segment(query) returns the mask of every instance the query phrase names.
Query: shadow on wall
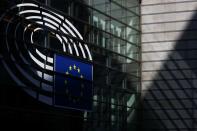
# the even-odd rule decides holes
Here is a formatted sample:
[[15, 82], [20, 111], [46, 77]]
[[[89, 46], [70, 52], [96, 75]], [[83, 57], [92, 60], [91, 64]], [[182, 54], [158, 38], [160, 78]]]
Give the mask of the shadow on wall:
[[162, 66], [159, 71], [157, 71], [156, 75], [152, 81], [152, 84], [148, 87], [143, 99], [143, 121], [141, 126], [141, 130], [144, 131], [192, 131], [197, 130], [197, 125], [195, 115], [196, 109], [197, 97], [196, 93], [197, 85], [197, 22], [194, 20], [197, 20], [197, 11], [191, 19], [188, 24], [188, 25], [183, 33], [175, 43], [175, 47], [174, 47], [173, 51], [169, 51], [169, 54], [166, 60], [162, 61], [163, 62]]

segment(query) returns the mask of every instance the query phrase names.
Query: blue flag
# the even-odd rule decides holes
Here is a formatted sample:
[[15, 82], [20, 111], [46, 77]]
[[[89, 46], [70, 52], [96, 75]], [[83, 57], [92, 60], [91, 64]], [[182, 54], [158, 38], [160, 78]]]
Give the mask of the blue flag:
[[92, 84], [93, 78], [93, 68], [92, 64], [86, 63], [83, 62], [73, 58], [66, 56], [61, 56], [56, 54], [54, 57], [55, 57], [54, 62], [55, 62], [54, 69], [56, 72], [54, 85], [55, 89], [55, 98], [54, 103], [56, 106], [81, 110], [89, 110], [89, 112], [92, 108], [92, 104], [93, 88]]

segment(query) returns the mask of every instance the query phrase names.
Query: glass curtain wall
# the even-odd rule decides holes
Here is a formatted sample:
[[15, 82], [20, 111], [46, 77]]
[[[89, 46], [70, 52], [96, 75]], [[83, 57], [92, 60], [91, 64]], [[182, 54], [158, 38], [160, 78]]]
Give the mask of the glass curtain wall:
[[[84, 112], [84, 130], [89, 131], [95, 131], [99, 130], [106, 131], [124, 131], [134, 129], [137, 127], [137, 113], [136, 111], [140, 93], [140, 22], [140, 13], [139, 9], [140, 5], [138, 0], [87, 0], [83, 1], [79, 0], [71, 0], [67, 2], [68, 7], [67, 10], [62, 6], [61, 10], [67, 12], [69, 17], [73, 20], [74, 26], [78, 25], [78, 29], [82, 28], [81, 31], [85, 41], [91, 48], [94, 64], [94, 84], [93, 107], [93, 112]], [[53, 8], [60, 9], [55, 0], [51, 0], [51, 5]], [[81, 9], [86, 11], [80, 12]]]
[[[135, 129], [137, 125], [136, 115], [137, 103], [139, 101], [140, 79], [140, 35], [139, 18], [140, 20], [139, 11], [139, 1], [135, 0], [91, 0], [87, 0], [83, 2], [75, 0], [71, 2], [73, 5], [74, 11], [76, 13], [70, 14], [70, 16], [76, 18], [76, 23], [80, 23], [84, 25], [84, 32], [83, 36], [86, 42], [91, 46], [91, 50], [93, 55], [94, 65], [94, 81], [93, 112], [84, 112], [84, 130], [91, 131], [95, 131], [99, 130], [106, 131], [124, 131], [128, 130]], [[80, 9], [83, 8], [87, 9], [88, 13], [84, 14], [75, 10]], [[72, 12], [72, 9], [67, 12]]]
[[[78, 111], [70, 114], [69, 110], [58, 112], [58, 114], [63, 113], [66, 118], [66, 116], [75, 117], [72, 121], [79, 119], [80, 128], [84, 131], [124, 131], [137, 130], [138, 112], [137, 114], [140, 91], [140, 82], [141, 78], [140, 73], [140, 33], [140, 21], [139, 0], [42, 0], [36, 1], [51, 8], [65, 15], [65, 16], [77, 29], [82, 35], [84, 42], [90, 47], [93, 58], [94, 71], [93, 82], [93, 110], [88, 112]], [[52, 36], [44, 36], [48, 37], [47, 42], [47, 47], [45, 44], [46, 51], [49, 55], [51, 50], [58, 50], [58, 46], [54, 46], [55, 41]], [[63, 123], [66, 130], [71, 131], [71, 128], [66, 128], [66, 124], [71, 123], [67, 118], [68, 123]], [[52, 121], [53, 117], [52, 117], [47, 120]]]

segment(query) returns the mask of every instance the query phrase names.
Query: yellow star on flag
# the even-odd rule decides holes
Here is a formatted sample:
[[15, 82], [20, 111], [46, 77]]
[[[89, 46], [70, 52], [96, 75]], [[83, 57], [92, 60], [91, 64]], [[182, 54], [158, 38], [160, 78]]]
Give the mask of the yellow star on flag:
[[76, 65], [73, 66], [76, 71]]
[[69, 70], [72, 70], [72, 66], [69, 66]]
[[80, 73], [80, 69], [78, 67], [77, 71], [78, 69], [78, 73]]

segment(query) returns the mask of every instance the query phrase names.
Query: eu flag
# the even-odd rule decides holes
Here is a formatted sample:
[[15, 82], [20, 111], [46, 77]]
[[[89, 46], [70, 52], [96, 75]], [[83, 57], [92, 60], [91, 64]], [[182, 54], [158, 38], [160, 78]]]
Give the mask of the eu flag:
[[90, 111], [92, 108], [92, 101], [93, 89], [92, 85], [93, 77], [93, 68], [92, 64], [83, 62], [79, 60], [66, 56], [57, 55], [53, 56], [55, 57], [54, 62], [55, 62], [54, 69], [56, 72], [54, 85], [55, 89], [55, 97], [54, 104], [59, 107], [71, 108], [74, 109]]

